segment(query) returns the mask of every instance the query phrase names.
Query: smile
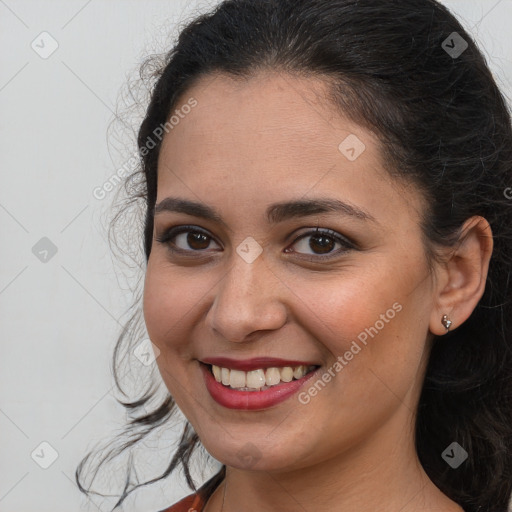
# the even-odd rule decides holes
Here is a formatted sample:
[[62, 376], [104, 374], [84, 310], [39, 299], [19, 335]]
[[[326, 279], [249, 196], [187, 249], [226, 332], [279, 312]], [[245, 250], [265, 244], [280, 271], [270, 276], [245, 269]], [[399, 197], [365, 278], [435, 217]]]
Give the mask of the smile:
[[304, 365], [266, 368], [256, 369], [248, 372], [240, 370], [226, 368], [215, 365], [211, 365], [210, 370], [217, 382], [234, 389], [242, 391], [263, 391], [271, 387], [276, 386], [282, 383], [288, 383], [294, 380], [299, 380], [317, 367], [314, 365], [306, 366]]
[[260, 367], [256, 366], [256, 360], [249, 363], [239, 363], [238, 366], [246, 366], [246, 370], [231, 368], [217, 364], [210, 364], [203, 362], [199, 362], [200, 369], [203, 375], [205, 386], [211, 397], [216, 403], [226, 408], [250, 411], [267, 409], [284, 401], [296, 394], [304, 386], [306, 382], [315, 377], [320, 371], [321, 365], [301, 364], [290, 366], [275, 366], [278, 361], [272, 360], [273, 366], [264, 367], [270, 363], [258, 361]]

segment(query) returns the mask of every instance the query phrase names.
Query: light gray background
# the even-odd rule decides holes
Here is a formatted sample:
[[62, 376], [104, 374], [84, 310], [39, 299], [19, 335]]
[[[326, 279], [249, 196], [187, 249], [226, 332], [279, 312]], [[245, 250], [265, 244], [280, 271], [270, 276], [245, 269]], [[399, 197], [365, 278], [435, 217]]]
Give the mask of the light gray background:
[[[131, 298], [122, 277], [117, 276], [105, 233], [114, 192], [101, 201], [92, 196], [95, 188], [102, 185], [130, 155], [130, 144], [119, 136], [121, 153], [107, 145], [107, 128], [120, 106], [120, 95], [129, 77], [133, 78], [144, 55], [165, 49], [179, 26], [199, 10], [204, 11], [217, 1], [152, 0], [148, 2], [129, 0], [50, 1], [0, 0], [0, 113], [0, 146], [2, 182], [0, 189], [0, 304], [2, 349], [0, 363], [0, 512], [67, 512], [75, 510], [108, 511], [113, 500], [87, 499], [74, 486], [74, 471], [79, 460], [94, 444], [120, 429], [127, 416], [114, 398], [110, 362], [119, 324]], [[512, 0], [444, 0], [480, 43], [497, 78], [507, 96], [512, 98]], [[177, 477], [144, 489], [128, 499], [122, 510], [156, 512], [189, 493], [182, 479]], [[42, 237], [50, 238], [58, 252], [44, 263], [31, 250]], [[35, 448], [41, 462], [48, 461], [52, 451], [39, 443], [48, 442], [59, 455], [49, 468], [43, 469], [30, 457]], [[45, 60], [30, 46], [34, 40], [41, 53], [50, 49], [52, 41], [40, 33], [46, 30], [58, 44], [58, 49]], [[176, 440], [176, 434], [171, 432], [165, 445]]]

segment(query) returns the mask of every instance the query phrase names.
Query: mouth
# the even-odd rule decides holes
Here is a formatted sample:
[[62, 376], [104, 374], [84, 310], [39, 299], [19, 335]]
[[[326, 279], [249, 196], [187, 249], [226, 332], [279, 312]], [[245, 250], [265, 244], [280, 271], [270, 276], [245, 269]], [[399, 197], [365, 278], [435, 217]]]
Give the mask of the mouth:
[[293, 396], [307, 382], [320, 372], [321, 365], [306, 365], [302, 364], [291, 366], [275, 366], [275, 361], [273, 366], [255, 368], [247, 371], [216, 365], [211, 363], [199, 362], [206, 388], [213, 400], [222, 406], [230, 409], [251, 410], [263, 410], [278, 404]]
[[294, 380], [300, 380], [311, 372], [319, 368], [319, 365], [303, 365], [291, 366], [260, 368], [248, 371], [227, 368], [211, 364], [206, 365], [206, 366], [217, 382], [231, 389], [250, 392], [263, 391], [278, 386], [283, 383], [288, 383]]

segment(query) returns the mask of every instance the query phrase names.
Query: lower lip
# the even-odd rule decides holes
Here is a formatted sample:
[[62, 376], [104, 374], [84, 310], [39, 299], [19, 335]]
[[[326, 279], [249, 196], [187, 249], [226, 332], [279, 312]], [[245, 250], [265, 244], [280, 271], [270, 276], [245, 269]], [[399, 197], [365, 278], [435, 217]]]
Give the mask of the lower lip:
[[307, 382], [317, 374], [319, 368], [309, 373], [300, 379], [292, 381], [288, 383], [282, 383], [262, 391], [240, 391], [232, 389], [216, 381], [208, 366], [203, 363], [200, 363], [201, 370], [205, 381], [206, 387], [214, 400], [221, 405], [229, 409], [250, 410], [259, 410], [268, 408], [277, 404], [285, 400], [293, 395]]

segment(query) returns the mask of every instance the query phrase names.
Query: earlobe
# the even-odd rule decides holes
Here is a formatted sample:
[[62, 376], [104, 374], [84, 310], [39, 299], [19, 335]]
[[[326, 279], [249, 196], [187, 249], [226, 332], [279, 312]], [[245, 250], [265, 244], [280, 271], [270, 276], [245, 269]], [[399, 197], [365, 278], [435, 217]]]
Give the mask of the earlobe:
[[447, 250], [448, 257], [443, 264], [443, 277], [439, 282], [439, 287], [436, 291], [435, 304], [431, 314], [430, 325], [430, 331], [437, 336], [443, 335], [459, 326], [469, 318], [484, 293], [488, 270], [493, 248], [492, 230], [487, 220], [479, 216], [475, 216], [466, 220], [463, 226], [460, 238], [455, 247]]

